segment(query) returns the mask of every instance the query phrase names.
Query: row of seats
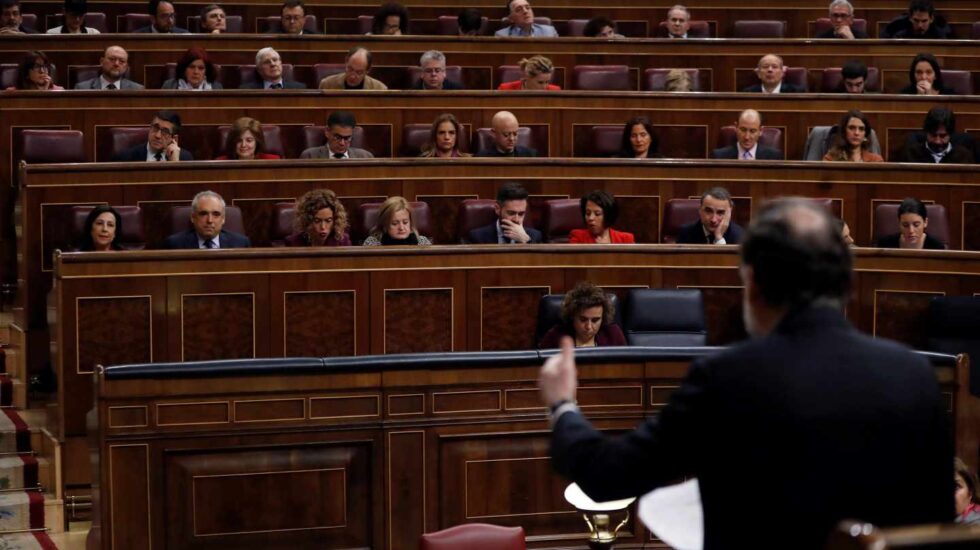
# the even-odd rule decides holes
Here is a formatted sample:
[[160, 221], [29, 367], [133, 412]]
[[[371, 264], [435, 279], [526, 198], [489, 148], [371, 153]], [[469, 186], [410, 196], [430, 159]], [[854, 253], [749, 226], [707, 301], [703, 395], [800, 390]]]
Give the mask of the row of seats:
[[[540, 214], [542, 232], [548, 243], [567, 243], [571, 230], [584, 227], [578, 199], [553, 199], [546, 201]], [[459, 243], [467, 244], [469, 231], [495, 222], [496, 218], [493, 199], [466, 199], [461, 202], [457, 217], [456, 238]], [[665, 202], [661, 235], [662, 243], [674, 243], [682, 227], [699, 219], [699, 199], [672, 199]], [[147, 222], [139, 206], [113, 206], [121, 214], [122, 224], [119, 230], [123, 248], [137, 250], [158, 244], [146, 242], [145, 229]], [[269, 231], [272, 246], [284, 246], [286, 237], [294, 232], [295, 204], [290, 201], [274, 204]], [[362, 203], [350, 212], [351, 238], [355, 244], [362, 242], [377, 222], [380, 203]], [[876, 206], [874, 221], [873, 240], [899, 231], [896, 203], [883, 203]], [[929, 235], [949, 246], [949, 227], [946, 209], [940, 204], [928, 204]], [[418, 232], [431, 237], [435, 221], [428, 203], [418, 201], [409, 203]], [[190, 205], [172, 207], [164, 223], [169, 235], [189, 228]], [[78, 243], [83, 232], [85, 219], [93, 206], [75, 206], [71, 208], [69, 242]], [[225, 229], [239, 233], [247, 233], [240, 207], [227, 205]], [[831, 211], [832, 199], [812, 199], [817, 203]]]

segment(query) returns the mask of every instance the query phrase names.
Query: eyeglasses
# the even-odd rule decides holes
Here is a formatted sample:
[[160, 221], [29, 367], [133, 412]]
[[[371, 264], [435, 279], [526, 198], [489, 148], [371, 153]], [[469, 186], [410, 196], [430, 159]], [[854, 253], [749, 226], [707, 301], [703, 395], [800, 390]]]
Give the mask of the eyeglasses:
[[331, 137], [335, 140], [337, 141], [341, 141], [346, 142], [352, 141], [353, 137], [353, 134], [344, 136], [339, 134], [334, 133]]
[[299, 15], [285, 15], [280, 18], [284, 21], [286, 21], [293, 22], [303, 20], [305, 19], [305, 16]]
[[31, 66], [31, 70], [35, 70], [45, 72], [50, 72], [51, 68], [50, 64], [36, 63]]
[[445, 68], [439, 67], [435, 67], [437, 68], [427, 68], [423, 69], [423, 73], [429, 75], [441, 74], [445, 72]]
[[166, 137], [170, 137], [174, 135], [173, 131], [171, 129], [163, 127], [156, 123], [152, 123], [150, 127], [151, 132], [158, 133]]
[[851, 17], [851, 14], [847, 13], [831, 13], [830, 16], [833, 19], [846, 19]]

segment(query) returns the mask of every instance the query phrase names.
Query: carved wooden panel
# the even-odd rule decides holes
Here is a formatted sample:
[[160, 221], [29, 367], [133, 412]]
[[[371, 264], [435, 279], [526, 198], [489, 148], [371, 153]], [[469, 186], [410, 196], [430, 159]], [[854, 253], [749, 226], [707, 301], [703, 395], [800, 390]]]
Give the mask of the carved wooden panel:
[[929, 304], [934, 297], [945, 295], [940, 292], [915, 292], [896, 290], [875, 290], [874, 309], [874, 335], [903, 342], [916, 349], [926, 349], [926, 330], [927, 316]]
[[251, 358], [255, 356], [254, 307], [254, 295], [250, 293], [237, 293], [235, 294], [216, 294], [182, 295], [181, 337], [183, 361], [244, 358]]
[[419, 195], [414, 200], [426, 202], [429, 206], [433, 224], [432, 235], [428, 235], [436, 244], [455, 244], [459, 242], [456, 234], [459, 206], [464, 199], [479, 198], [475, 195]]
[[79, 373], [92, 373], [96, 364], [109, 365], [152, 361], [152, 347], [151, 296], [131, 296], [133, 297], [78, 298], [75, 325], [78, 332], [77, 345], [78, 360], [77, 369]]
[[616, 228], [633, 233], [637, 243], [659, 243], [659, 221], [660, 201], [658, 196], [640, 196], [616, 195], [620, 213]]
[[306, 418], [305, 405], [305, 400], [300, 398], [292, 399], [237, 400], [233, 402], [234, 422], [267, 422], [304, 420]]
[[108, 537], [114, 548], [150, 548], [150, 526], [149, 447], [145, 444], [119, 445], [110, 445], [108, 453], [109, 491], [111, 495], [111, 529]]
[[725, 345], [746, 339], [747, 335], [742, 318], [742, 288], [722, 287], [696, 287], [702, 290], [708, 335], [707, 344], [712, 346]]
[[426, 482], [426, 457], [425, 432], [420, 430], [387, 433], [386, 456], [388, 507], [386, 511], [388, 539], [386, 548], [402, 550], [417, 549], [420, 535], [429, 530], [426, 525], [427, 521]]
[[310, 419], [339, 419], [356, 418], [379, 417], [381, 413], [380, 395], [360, 395], [314, 398], [310, 398]]
[[453, 289], [386, 289], [384, 293], [384, 314], [385, 324], [384, 331], [385, 353], [403, 353], [449, 351], [453, 351]]
[[108, 423], [110, 428], [139, 427], [143, 427], [148, 425], [148, 407], [144, 405], [139, 406], [128, 406], [110, 407], [108, 410]]
[[469, 412], [496, 412], [502, 409], [502, 398], [500, 390], [487, 390], [485, 391], [434, 392], [432, 399], [432, 412], [438, 414]]
[[421, 393], [415, 393], [411, 394], [393, 394], [388, 396], [388, 405], [387, 414], [391, 416], [420, 415], [425, 413], [425, 394]]
[[284, 294], [285, 353], [286, 357], [319, 357], [355, 355], [355, 334], [356, 318], [355, 305], [356, 295], [354, 291], [324, 291], [320, 292], [288, 292]]
[[515, 315], [515, 310], [522, 309], [527, 312], [536, 312], [541, 296], [548, 294], [548, 287], [529, 287], [525, 288], [481, 288], [481, 335], [482, 351], [535, 349], [536, 315]]
[[980, 202], [963, 202], [963, 214], [962, 218], [963, 228], [963, 250], [980, 250]]
[[232, 201], [233, 205], [241, 209], [243, 222], [245, 226], [245, 233], [251, 237], [253, 247], [263, 247], [270, 246], [270, 231], [274, 224], [273, 211], [275, 204], [282, 202], [294, 202], [295, 198], [286, 197], [280, 198], [270, 197], [258, 199], [237, 199]]
[[157, 426], [202, 425], [227, 423], [231, 421], [229, 403], [225, 401], [212, 401], [208, 402], [166, 403], [157, 404]]

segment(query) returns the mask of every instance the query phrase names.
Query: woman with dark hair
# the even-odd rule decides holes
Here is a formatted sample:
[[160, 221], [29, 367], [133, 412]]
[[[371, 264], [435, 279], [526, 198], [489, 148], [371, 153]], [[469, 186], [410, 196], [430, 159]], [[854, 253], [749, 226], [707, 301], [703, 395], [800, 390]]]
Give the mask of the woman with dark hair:
[[432, 244], [428, 238], [419, 234], [414, 222], [412, 212], [406, 199], [400, 196], [391, 196], [380, 207], [377, 223], [363, 243], [364, 246], [396, 245], [410, 245], [427, 246]]
[[215, 160], [276, 160], [281, 159], [280, 155], [265, 153], [265, 145], [264, 134], [260, 122], [250, 117], [241, 117], [235, 121], [230, 130], [225, 145], [226, 153], [215, 158]]
[[652, 122], [646, 117], [637, 116], [627, 121], [623, 129], [620, 151], [614, 157], [619, 158], [662, 158], [658, 151], [658, 139], [653, 130]]
[[580, 209], [587, 229], [573, 229], [570, 233], [569, 243], [578, 244], [632, 244], [636, 242], [633, 233], [618, 231], [611, 227], [618, 218], [618, 207], [613, 196], [603, 190], [596, 190], [587, 194], [580, 199]]
[[207, 52], [204, 48], [192, 47], [183, 54], [176, 66], [176, 78], [166, 80], [160, 89], [169, 89], [199, 91], [204, 91], [223, 88], [220, 82], [216, 82], [217, 71], [210, 60]]
[[377, 12], [373, 16], [371, 35], [380, 35], [399, 36], [408, 34], [409, 14], [408, 10], [401, 4], [394, 2], [390, 2], [381, 6]]
[[938, 60], [930, 53], [919, 53], [912, 61], [909, 71], [909, 84], [900, 91], [901, 94], [916, 95], [954, 95], [955, 91], [944, 86], [941, 69]]
[[955, 522], [963, 524], [980, 524], [980, 491], [977, 475], [957, 456], [954, 460], [954, 477], [955, 491], [954, 496], [956, 515]]
[[576, 347], [627, 346], [625, 337], [620, 327], [614, 323], [615, 309], [609, 296], [599, 287], [587, 281], [579, 283], [565, 295], [561, 307], [561, 322], [550, 329], [541, 339], [538, 345], [539, 349], [558, 348], [563, 336], [572, 336]]
[[294, 226], [295, 232], [285, 239], [286, 246], [294, 247], [309, 246], [351, 246], [351, 241], [347, 231], [348, 223], [346, 210], [333, 191], [326, 189], [316, 189], [308, 192], [297, 199]]
[[603, 16], [598, 16], [589, 20], [584, 27], [583, 32], [583, 37], [604, 38], [608, 39], [613, 38], [619, 39], [626, 37], [616, 32], [616, 23], [607, 17]]
[[122, 250], [119, 240], [121, 225], [121, 215], [108, 205], [98, 205], [91, 210], [86, 218], [82, 235], [78, 244], [78, 251], [115, 251]]
[[881, 248], [922, 249], [945, 250], [943, 243], [925, 233], [928, 223], [927, 210], [925, 204], [916, 198], [910, 197], [904, 199], [898, 209], [898, 214], [900, 233], [880, 237], [876, 245]]
[[879, 162], [884, 162], [883, 156], [869, 151], [870, 142], [869, 138], [872, 128], [866, 116], [860, 110], [850, 110], [842, 117], [838, 127], [838, 131], [833, 135], [829, 152], [823, 157], [823, 161]]
[[431, 158], [446, 158], [469, 157], [472, 155], [459, 151], [459, 138], [462, 134], [462, 127], [457, 118], [452, 113], [445, 113], [438, 116], [432, 123], [429, 140], [422, 148], [420, 157]]
[[40, 51], [28, 51], [18, 65], [17, 80], [15, 86], [7, 88], [7, 90], [38, 90], [59, 91], [65, 89], [54, 83], [52, 72], [53, 66], [46, 54]]

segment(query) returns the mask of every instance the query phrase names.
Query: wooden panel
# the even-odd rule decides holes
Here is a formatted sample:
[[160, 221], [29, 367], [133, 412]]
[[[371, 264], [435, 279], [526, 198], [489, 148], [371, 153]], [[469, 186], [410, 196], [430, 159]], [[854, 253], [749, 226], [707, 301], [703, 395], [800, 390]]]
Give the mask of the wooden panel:
[[428, 531], [426, 513], [427, 508], [426, 495], [427, 463], [426, 458], [425, 432], [421, 430], [411, 431], [392, 431], [387, 434], [386, 451], [387, 460], [386, 471], [388, 506], [386, 511], [388, 539], [386, 543], [389, 549], [417, 549], [421, 534]]
[[615, 228], [633, 233], [637, 243], [651, 243], [655, 244], [660, 242], [659, 231], [659, 222], [660, 202], [658, 196], [641, 196], [617, 195], [617, 201], [620, 212]]
[[537, 344], [534, 339], [537, 317], [528, 315], [517, 316], [513, 315], [515, 308], [536, 309], [541, 297], [550, 293], [549, 287], [528, 287], [524, 288], [481, 288], [481, 332], [480, 337], [483, 344], [480, 349], [487, 351], [531, 349]]
[[231, 421], [229, 403], [223, 402], [189, 403], [162, 403], [157, 406], [157, 426], [178, 426], [220, 424], [227, 423]]
[[945, 295], [941, 292], [904, 291], [898, 290], [875, 290], [874, 311], [874, 335], [904, 342], [917, 349], [924, 349], [926, 342], [927, 315], [929, 304], [934, 297]]
[[742, 288], [710, 287], [696, 287], [702, 291], [707, 324], [708, 340], [708, 345], [727, 345], [747, 338], [742, 315]]
[[116, 407], [109, 408], [108, 413], [108, 428], [144, 427], [148, 425], [148, 407], [144, 405], [142, 406]]
[[107, 481], [109, 486], [111, 518], [110, 531], [110, 542], [113, 548], [150, 548], [150, 520], [149, 447], [145, 444], [122, 444], [108, 446], [109, 477]]
[[322, 291], [320, 292], [286, 292], [284, 296], [285, 356], [296, 357], [317, 357], [355, 355], [356, 313], [355, 309], [356, 293], [352, 291]]
[[237, 400], [233, 402], [235, 422], [267, 422], [297, 420], [302, 420], [306, 418], [305, 405], [305, 399], [299, 398], [298, 399], [248, 400]]
[[962, 219], [963, 227], [963, 250], [980, 250], [980, 202], [964, 202]]
[[130, 363], [153, 362], [152, 343], [151, 296], [134, 296], [132, 297], [78, 298], [76, 313], [77, 319], [75, 323], [78, 331], [78, 357], [77, 368], [79, 373], [92, 373], [96, 364], [111, 365]]
[[182, 359], [188, 361], [195, 361], [216, 359], [249, 358], [255, 357], [255, 323], [254, 294], [248, 293], [235, 294], [183, 295], [181, 312], [182, 348]]
[[643, 388], [635, 385], [616, 386], [612, 385], [602, 385], [597, 387], [585, 386], [578, 387], [577, 400], [582, 409], [594, 409], [624, 407], [637, 407], [642, 406]]
[[420, 415], [425, 413], [425, 395], [420, 393], [418, 394], [410, 394], [388, 395], [388, 416]]
[[310, 398], [310, 419], [340, 419], [351, 418], [380, 417], [381, 413], [380, 396], [376, 395], [365, 395], [361, 396], [354, 396], [315, 398]]
[[501, 392], [498, 390], [489, 390], [487, 391], [447, 392], [434, 392], [432, 411], [436, 414], [443, 414], [465, 412], [496, 412], [502, 409]]
[[386, 289], [384, 293], [384, 329], [385, 353], [402, 353], [448, 351], [453, 351], [453, 289], [406, 289], [402, 290]]

